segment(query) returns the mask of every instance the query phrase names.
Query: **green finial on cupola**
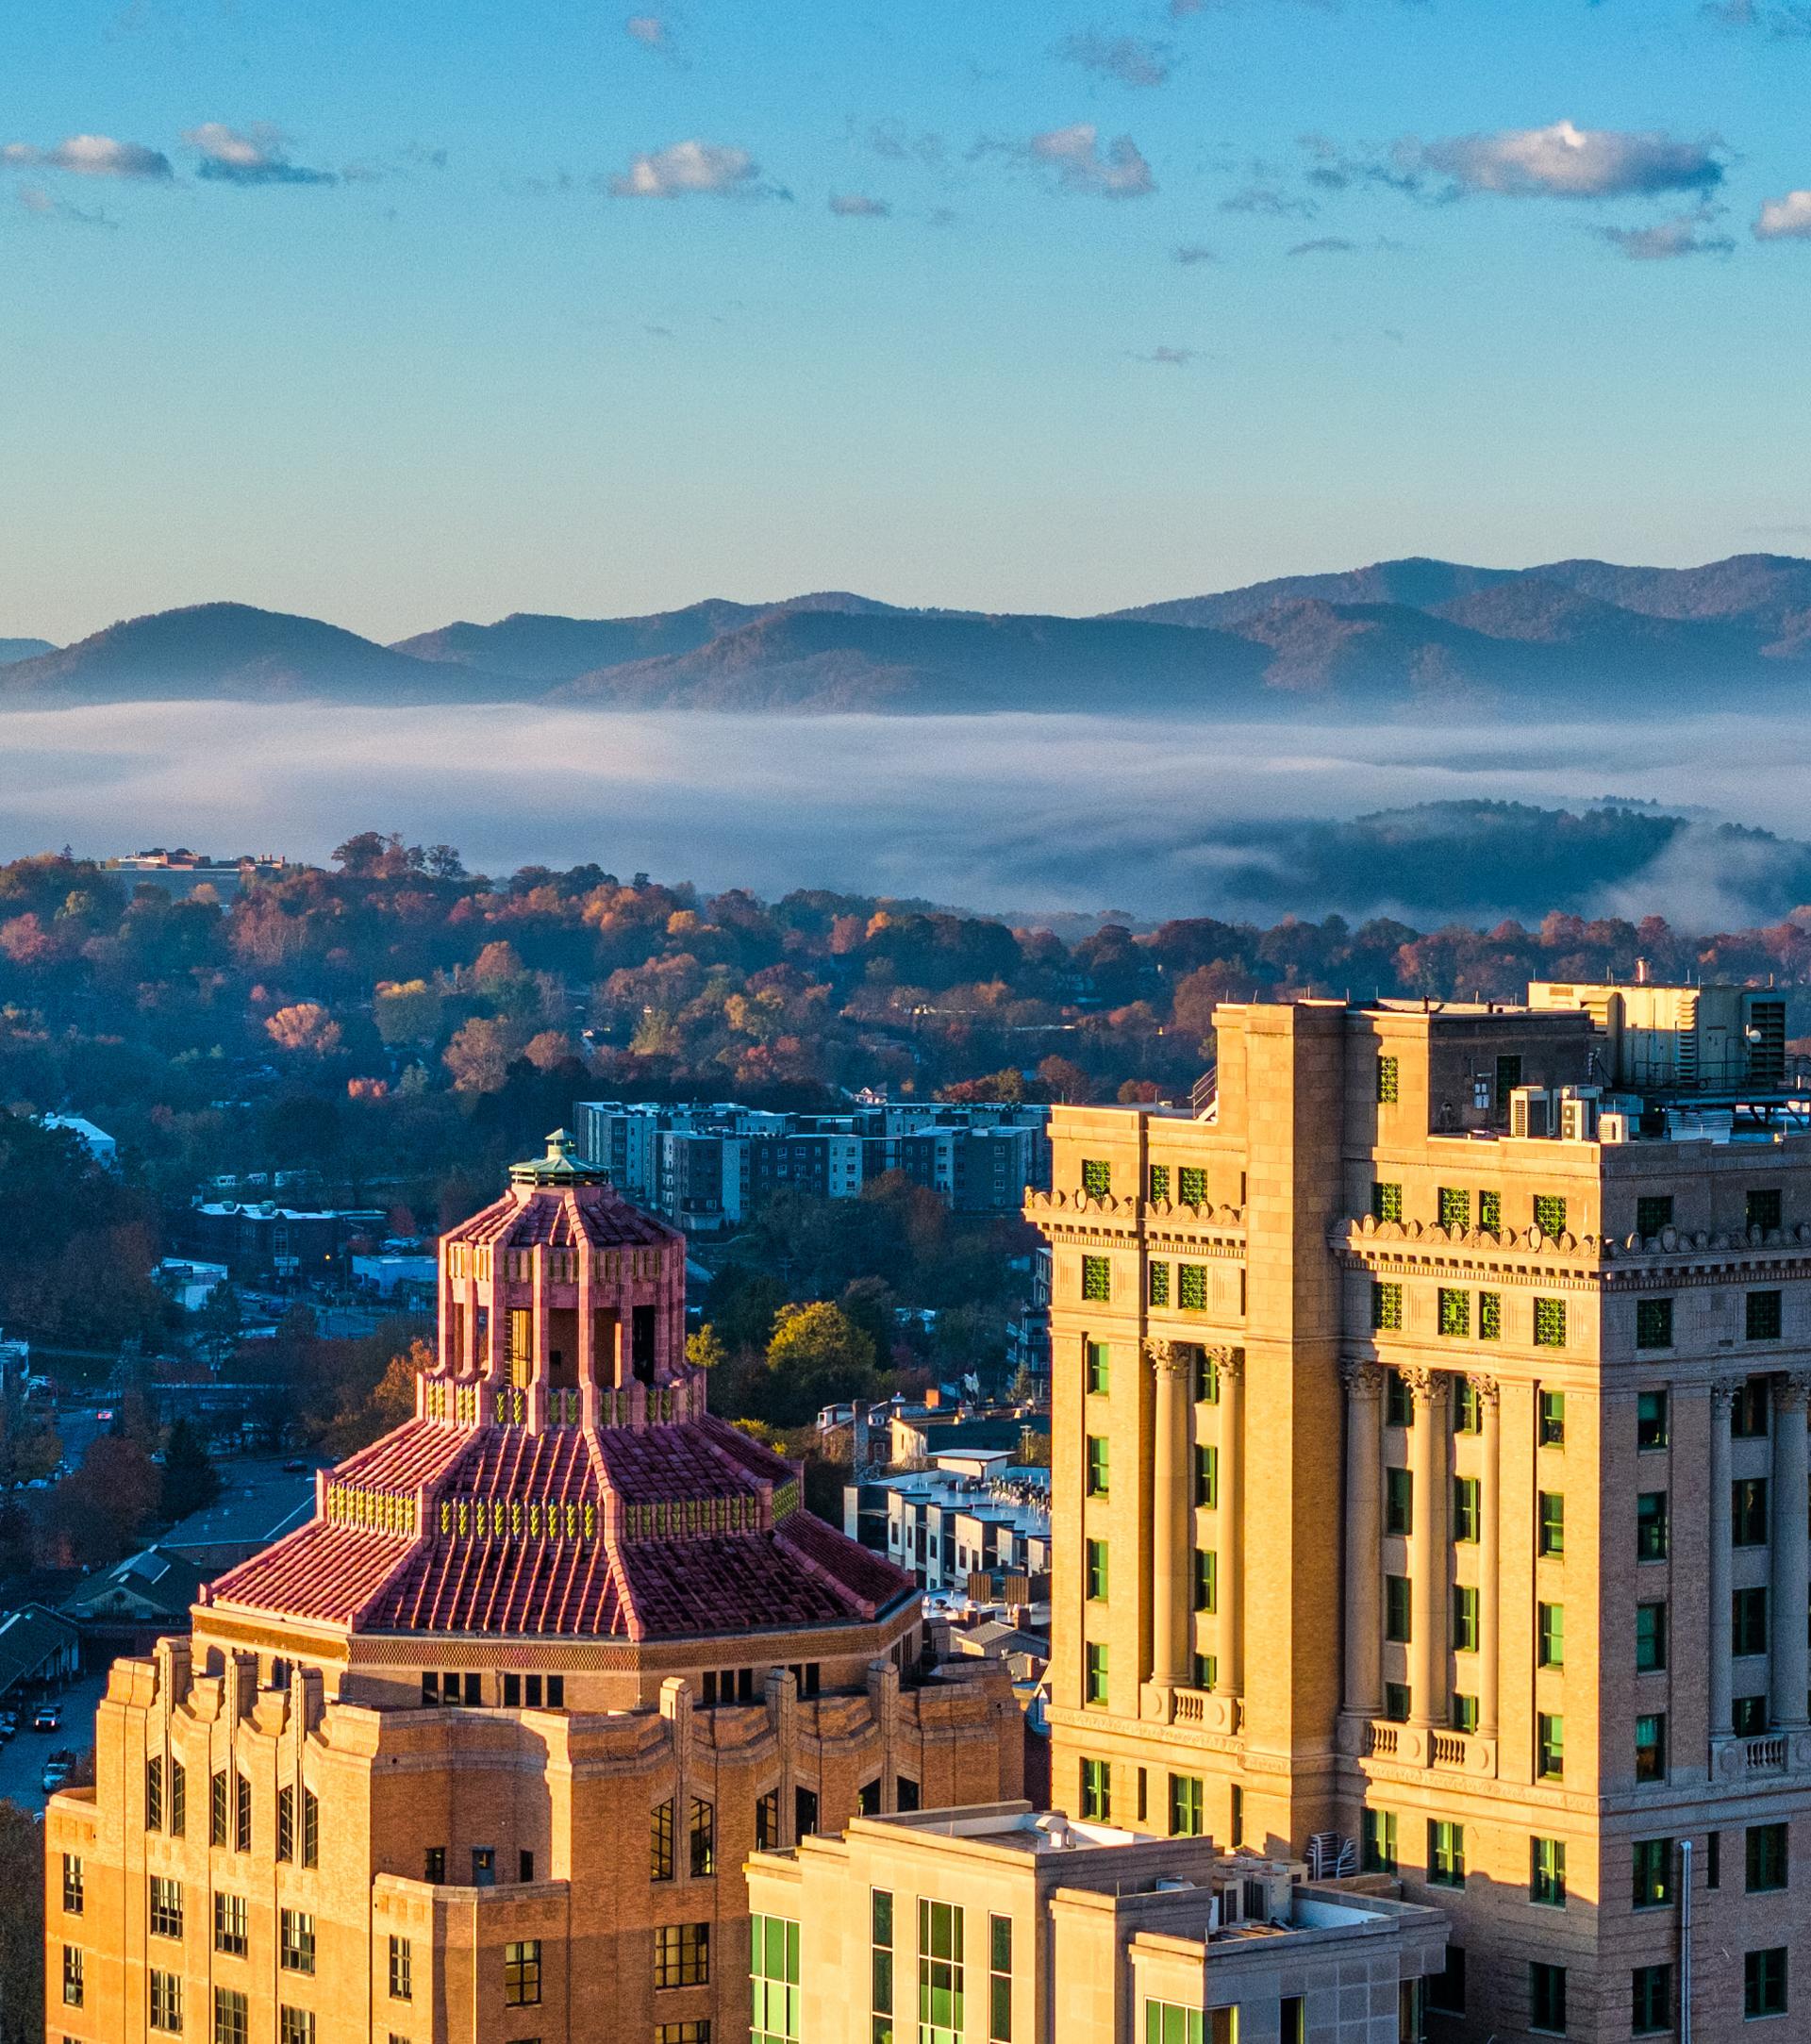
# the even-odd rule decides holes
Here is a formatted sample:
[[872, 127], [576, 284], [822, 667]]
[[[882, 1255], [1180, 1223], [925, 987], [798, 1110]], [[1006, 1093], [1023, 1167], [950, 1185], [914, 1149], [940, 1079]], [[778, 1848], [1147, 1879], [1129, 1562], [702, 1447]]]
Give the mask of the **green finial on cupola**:
[[545, 1187], [553, 1188], [606, 1183], [607, 1173], [577, 1157], [573, 1138], [564, 1128], [550, 1133], [544, 1156], [510, 1166], [509, 1181], [512, 1186]]

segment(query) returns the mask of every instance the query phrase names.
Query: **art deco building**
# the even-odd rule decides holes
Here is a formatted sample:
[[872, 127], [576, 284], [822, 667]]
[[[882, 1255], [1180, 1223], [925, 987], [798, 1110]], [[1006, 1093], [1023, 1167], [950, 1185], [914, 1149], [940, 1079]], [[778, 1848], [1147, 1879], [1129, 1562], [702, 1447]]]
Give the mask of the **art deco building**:
[[741, 2044], [748, 2028], [747, 1855], [870, 1813], [1016, 1795], [1021, 1782], [1021, 1720], [1009, 1687], [987, 1663], [950, 1676], [922, 1667], [920, 1603], [910, 1579], [804, 1511], [795, 1468], [707, 1411], [705, 1375], [684, 1360], [684, 1238], [637, 1211], [556, 1138], [544, 1159], [513, 1170], [507, 1193], [441, 1242], [440, 1360], [420, 1384], [415, 1419], [321, 1478], [313, 1521], [216, 1581], [194, 1610], [192, 1634], [115, 1665], [97, 1721], [96, 1787], [53, 1797], [46, 1820], [50, 2032], [87, 2044]]
[[1783, 1084], [1784, 1002], [1727, 989], [1542, 988], [1525, 1007], [1306, 1002], [1220, 1009], [1217, 1094], [1203, 1113], [1075, 1108], [1056, 1115], [1054, 1192], [1027, 1205], [1054, 1249], [1054, 1800], [1082, 1819], [1211, 1836], [1281, 1856], [1353, 1853], [1452, 1919], [1452, 1964], [1428, 1993], [1435, 2039], [1678, 2036], [1719, 2044], [1778, 2014], [1780, 2035], [1811, 2035], [1811, 1723], [1807, 1717], [1807, 1383], [1811, 1381], [1811, 1135]]

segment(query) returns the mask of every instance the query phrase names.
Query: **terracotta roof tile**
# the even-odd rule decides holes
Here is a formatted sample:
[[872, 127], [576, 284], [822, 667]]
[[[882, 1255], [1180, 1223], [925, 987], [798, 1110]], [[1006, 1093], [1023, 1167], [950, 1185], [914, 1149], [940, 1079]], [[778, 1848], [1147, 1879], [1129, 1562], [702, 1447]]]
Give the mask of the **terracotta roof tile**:
[[609, 1184], [513, 1190], [446, 1235], [447, 1241], [525, 1248], [540, 1244], [562, 1248], [588, 1245], [598, 1248], [679, 1244], [684, 1239], [676, 1231], [635, 1208]]
[[226, 1602], [338, 1624], [353, 1624], [361, 1609], [410, 1553], [410, 1538], [316, 1520], [213, 1581], [208, 1602]]

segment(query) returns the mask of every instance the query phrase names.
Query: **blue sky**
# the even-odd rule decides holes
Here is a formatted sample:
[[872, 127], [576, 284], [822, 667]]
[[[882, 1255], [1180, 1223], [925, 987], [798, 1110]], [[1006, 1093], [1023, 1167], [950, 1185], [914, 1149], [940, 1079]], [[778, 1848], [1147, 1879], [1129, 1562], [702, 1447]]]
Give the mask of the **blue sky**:
[[139, 610], [223, 597], [307, 611], [382, 637], [519, 608], [602, 614], [841, 586], [900, 602], [1086, 611], [1410, 552], [1513, 564], [1574, 554], [1679, 563], [1741, 551], [1811, 552], [1811, 0], [926, 0], [888, 8], [787, 0], [635, 0], [643, 12], [574, 0], [12, 0], [0, 15], [0, 631], [66, 639]]

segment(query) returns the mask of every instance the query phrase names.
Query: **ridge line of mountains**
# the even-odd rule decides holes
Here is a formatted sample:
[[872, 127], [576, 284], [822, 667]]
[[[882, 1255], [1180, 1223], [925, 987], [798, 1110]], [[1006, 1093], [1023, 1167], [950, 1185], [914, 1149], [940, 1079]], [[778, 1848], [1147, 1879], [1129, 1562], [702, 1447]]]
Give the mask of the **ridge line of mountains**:
[[1811, 681], [1811, 559], [1757, 553], [1681, 570], [1570, 560], [1514, 571], [1409, 557], [1343, 573], [1282, 577], [1234, 590], [1083, 618], [900, 607], [845, 592], [821, 592], [761, 606], [713, 599], [649, 616], [592, 620], [519, 613], [490, 624], [457, 623], [387, 646], [316, 620], [219, 602], [126, 620], [67, 647], [0, 638], [0, 709], [155, 700], [327, 701], [375, 707], [484, 703], [754, 713], [956, 714], [1054, 711], [1251, 719], [1444, 711], [1494, 717], [1533, 706], [1575, 718], [1626, 708], [1632, 688], [1649, 708], [1752, 711], [1762, 690], [1773, 705], [1796, 699]]

